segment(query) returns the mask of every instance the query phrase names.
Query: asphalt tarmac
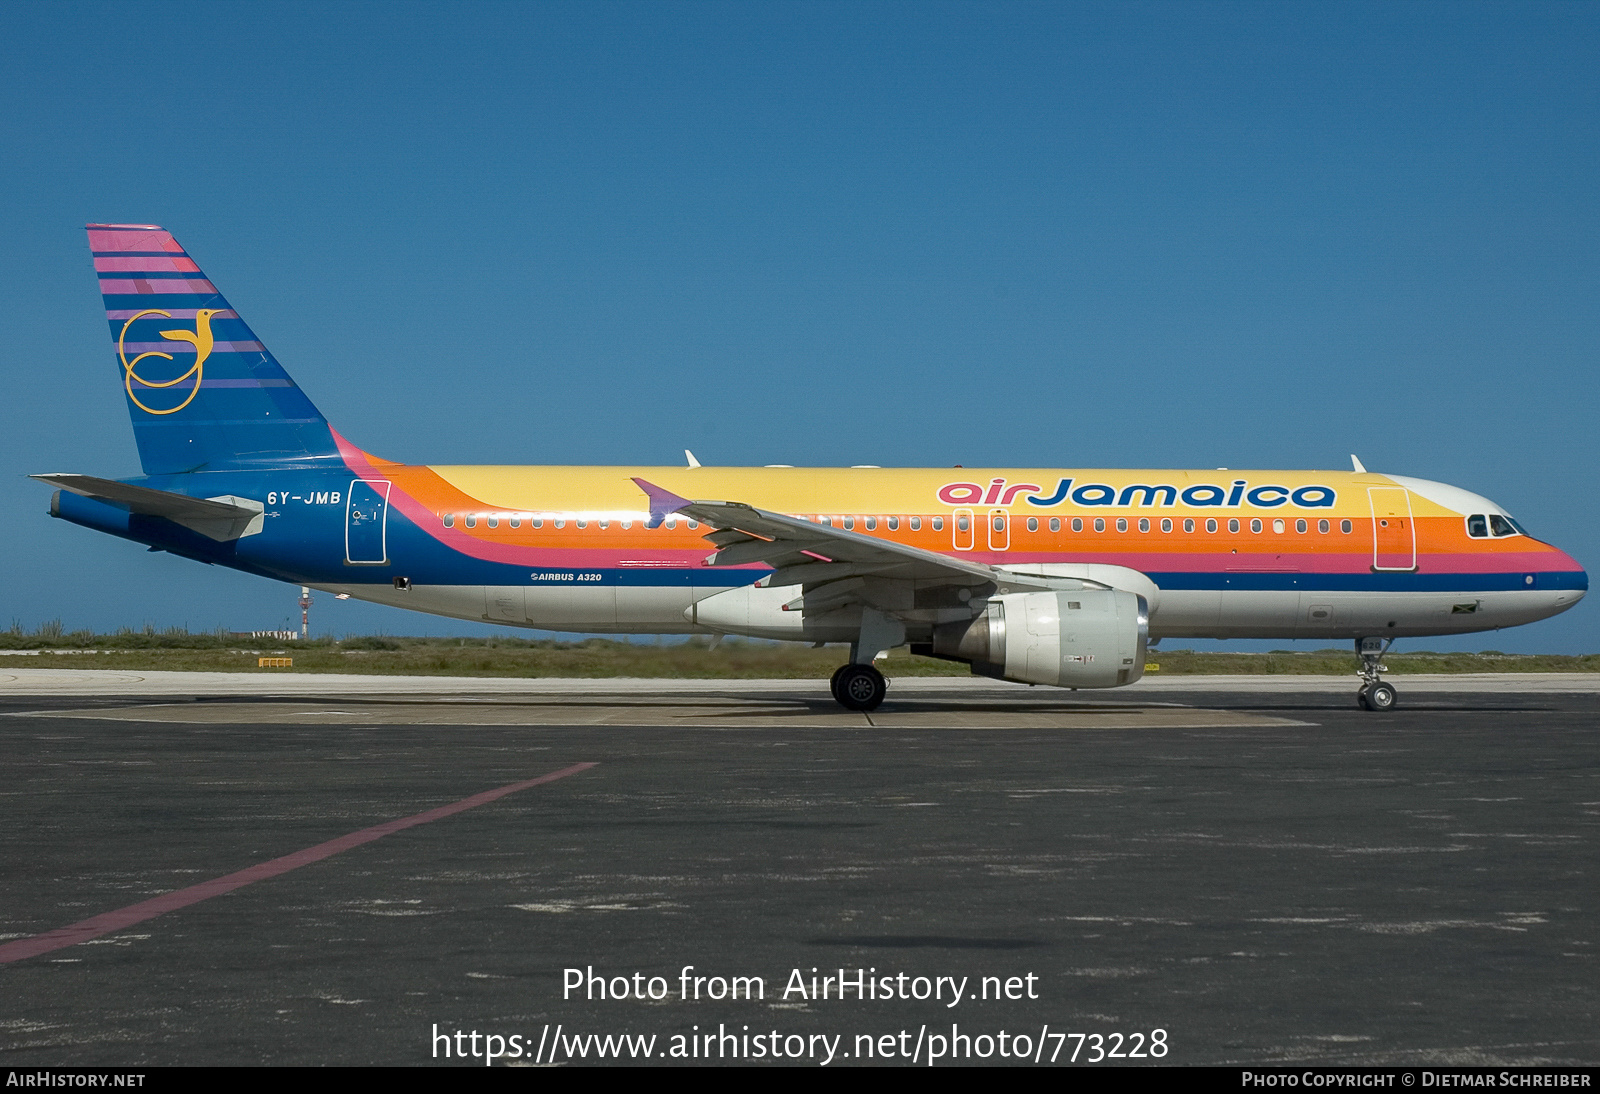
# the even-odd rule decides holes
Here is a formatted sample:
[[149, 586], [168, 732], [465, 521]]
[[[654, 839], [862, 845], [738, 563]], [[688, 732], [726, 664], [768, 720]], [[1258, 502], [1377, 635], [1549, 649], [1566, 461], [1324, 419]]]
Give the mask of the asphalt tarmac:
[[[972, 1063], [1109, 1063], [1592, 1064], [1599, 1062], [1600, 693], [1511, 679], [1450, 689], [1400, 685], [1401, 707], [1385, 716], [1359, 711], [1339, 687], [1168, 680], [1157, 690], [1091, 694], [903, 682], [871, 719], [839, 716], [813, 682], [657, 687], [594, 681], [523, 697], [501, 686], [392, 681], [379, 692], [321, 679], [308, 697], [290, 687], [142, 685], [0, 688], [4, 823], [0, 830], [0, 1060], [8, 1066], [208, 1064], [478, 1064], [496, 1047], [502, 1064], [687, 1060], [691, 1062]], [[656, 1038], [605, 1044], [589, 1034]]]

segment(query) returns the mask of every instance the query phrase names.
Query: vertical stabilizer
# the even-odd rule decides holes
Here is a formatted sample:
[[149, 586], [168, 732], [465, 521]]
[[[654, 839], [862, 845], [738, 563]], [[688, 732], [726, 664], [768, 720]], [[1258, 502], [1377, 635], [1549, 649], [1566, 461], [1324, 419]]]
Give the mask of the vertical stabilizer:
[[144, 471], [150, 475], [235, 469], [335, 458], [338, 452], [327, 422], [173, 237], [157, 225], [87, 225], [91, 251], [104, 300], [121, 382]]

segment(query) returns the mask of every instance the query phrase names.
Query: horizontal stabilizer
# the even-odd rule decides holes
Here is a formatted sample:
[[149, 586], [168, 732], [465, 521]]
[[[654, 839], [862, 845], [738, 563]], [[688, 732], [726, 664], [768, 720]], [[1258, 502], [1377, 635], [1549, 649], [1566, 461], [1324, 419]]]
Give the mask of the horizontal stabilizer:
[[137, 514], [167, 519], [218, 542], [232, 541], [261, 531], [264, 506], [259, 502], [229, 495], [210, 499], [200, 499], [181, 494], [90, 476], [74, 474], [38, 474], [30, 477], [66, 490]]

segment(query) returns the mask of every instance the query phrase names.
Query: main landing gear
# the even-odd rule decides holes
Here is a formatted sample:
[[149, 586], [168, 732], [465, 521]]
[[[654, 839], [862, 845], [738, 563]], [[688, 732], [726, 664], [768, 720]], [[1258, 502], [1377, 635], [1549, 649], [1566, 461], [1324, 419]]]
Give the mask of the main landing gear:
[[848, 709], [866, 712], [876, 709], [886, 696], [887, 684], [885, 678], [872, 664], [849, 663], [836, 670], [829, 683], [834, 699]]
[[1380, 662], [1394, 642], [1393, 638], [1365, 638], [1356, 640], [1355, 647], [1361, 662], [1360, 675], [1362, 684], [1357, 694], [1358, 705], [1364, 709], [1376, 712], [1385, 712], [1393, 709], [1397, 700], [1395, 688], [1381, 680], [1381, 673], [1388, 669]]

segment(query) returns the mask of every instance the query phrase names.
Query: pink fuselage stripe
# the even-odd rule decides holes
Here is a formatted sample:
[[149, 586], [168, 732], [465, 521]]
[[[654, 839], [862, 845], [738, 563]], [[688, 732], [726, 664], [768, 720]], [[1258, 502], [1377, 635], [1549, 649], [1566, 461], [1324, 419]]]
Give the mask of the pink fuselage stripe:
[[405, 829], [437, 820], [489, 803], [507, 795], [579, 773], [596, 765], [592, 762], [584, 762], [532, 779], [495, 789], [425, 812], [374, 826], [226, 875], [42, 934], [0, 945], [0, 963], [16, 961], [72, 945], [124, 929], [147, 920], [321, 860]]

